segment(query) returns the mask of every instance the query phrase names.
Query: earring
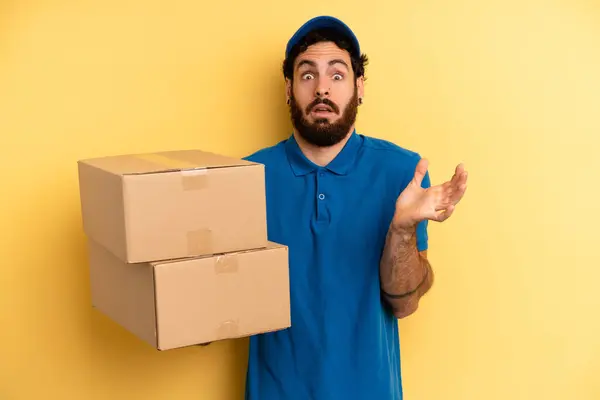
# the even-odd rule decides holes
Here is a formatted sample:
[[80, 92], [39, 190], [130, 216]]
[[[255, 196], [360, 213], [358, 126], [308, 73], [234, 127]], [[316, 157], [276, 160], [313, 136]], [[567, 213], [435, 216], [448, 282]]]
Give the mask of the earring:
[[362, 105], [363, 104], [363, 100], [362, 97], [358, 99], [359, 103], [359, 105]]
[[288, 106], [290, 104], [290, 100], [291, 99], [287, 98], [286, 103]]

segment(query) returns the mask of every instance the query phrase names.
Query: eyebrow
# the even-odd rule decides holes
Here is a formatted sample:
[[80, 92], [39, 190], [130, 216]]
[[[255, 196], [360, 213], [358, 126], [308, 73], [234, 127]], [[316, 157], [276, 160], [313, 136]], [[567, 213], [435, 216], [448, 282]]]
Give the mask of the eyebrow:
[[344, 65], [347, 69], [349, 69], [348, 65], [344, 60], [340, 59], [334, 59], [329, 62], [330, 67], [331, 66], [335, 64], [340, 64]]
[[308, 60], [303, 60], [299, 62], [296, 68], [296, 69], [300, 69], [300, 67], [304, 65], [308, 65], [314, 67], [316, 66], [316, 63], [314, 61]]
[[[297, 69], [304, 65], [308, 65], [314, 67], [316, 67], [316, 63], [314, 61], [308, 60], [303, 60], [298, 63], [298, 64], [296, 68]], [[335, 64], [340, 64], [344, 65], [348, 70], [349, 68], [348, 64], [343, 60], [341, 59], [336, 59], [329, 61], [329, 65], [331, 66]]]

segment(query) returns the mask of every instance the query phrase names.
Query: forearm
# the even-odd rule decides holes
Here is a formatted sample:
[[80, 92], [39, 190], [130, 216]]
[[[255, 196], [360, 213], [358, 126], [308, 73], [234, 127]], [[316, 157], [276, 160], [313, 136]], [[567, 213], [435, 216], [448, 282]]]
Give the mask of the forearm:
[[393, 310], [397, 318], [404, 318], [417, 310], [419, 300], [431, 287], [433, 283], [433, 272], [427, 259], [418, 252], [416, 241], [416, 228], [397, 230], [389, 229], [380, 265], [380, 273], [381, 287], [384, 297]]

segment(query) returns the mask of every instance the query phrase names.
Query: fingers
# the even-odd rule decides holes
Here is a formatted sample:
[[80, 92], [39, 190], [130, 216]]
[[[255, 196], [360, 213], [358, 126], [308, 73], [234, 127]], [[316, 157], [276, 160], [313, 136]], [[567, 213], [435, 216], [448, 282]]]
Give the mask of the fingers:
[[456, 190], [450, 185], [450, 181], [440, 186], [431, 187], [428, 191], [433, 206], [436, 212], [447, 208], [452, 205], [456, 205], [454, 201]]
[[460, 163], [455, 169], [455, 172], [450, 181], [452, 185], [453, 186], [457, 187], [461, 184], [465, 182], [467, 174], [464, 168], [464, 164]]
[[428, 160], [423, 158], [418, 162], [418, 163], [415, 170], [414, 178], [414, 182], [420, 186], [421, 186], [422, 182], [423, 179], [427, 171], [428, 167]]
[[442, 222], [450, 218], [454, 211], [456, 206], [462, 199], [466, 191], [468, 174], [465, 169], [463, 164], [459, 163], [455, 169], [455, 173], [450, 180], [439, 186], [434, 188], [432, 195], [435, 195], [435, 217], [433, 218], [435, 221]]
[[456, 166], [454, 174], [449, 182], [450, 184], [454, 186], [455, 185], [458, 183], [464, 171], [464, 167], [462, 163]]
[[461, 162], [455, 169], [455, 173], [450, 181], [445, 183], [443, 186], [450, 203], [456, 205], [462, 198], [466, 190], [467, 185], [467, 181], [468, 173], [464, 170], [464, 166]]
[[458, 189], [462, 184], [466, 183], [467, 174], [464, 169], [464, 165], [461, 163], [455, 168], [455, 172], [449, 181], [447, 181], [440, 186], [446, 189], [452, 188], [453, 191], [458, 191]]
[[438, 212], [436, 219], [437, 222], [442, 222], [448, 219], [453, 213], [455, 209], [455, 207], [454, 205], [450, 205], [444, 210], [440, 212]]
[[[450, 180], [440, 185], [430, 187], [425, 192], [427, 214], [427, 218], [435, 221], [442, 222], [451, 217], [454, 212], [456, 206], [462, 199], [466, 191], [468, 175], [464, 168], [464, 165], [460, 162], [455, 169], [455, 173]], [[421, 184], [423, 178], [427, 170], [427, 160], [421, 160], [417, 165], [415, 173], [415, 183]]]
[[455, 186], [453, 186], [451, 197], [452, 197], [452, 201], [455, 205], [460, 201], [466, 192], [468, 175], [466, 171], [462, 171], [459, 177]]
[[465, 172], [464, 168], [464, 164], [462, 163], [460, 163], [456, 166], [455, 171], [455, 176], [459, 176], [464, 172]]

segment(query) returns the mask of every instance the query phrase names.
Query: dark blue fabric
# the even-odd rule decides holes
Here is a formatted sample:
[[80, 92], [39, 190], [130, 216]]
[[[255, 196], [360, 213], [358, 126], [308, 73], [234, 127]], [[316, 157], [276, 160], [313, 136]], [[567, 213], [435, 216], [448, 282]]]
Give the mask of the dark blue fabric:
[[[316, 166], [304, 156], [293, 136], [273, 146], [259, 151], [245, 158], [265, 165], [268, 239], [288, 246], [290, 260], [291, 328], [250, 337], [249, 360], [246, 387], [246, 400], [402, 400], [398, 321], [380, 297], [379, 263], [397, 197], [413, 177], [419, 155], [389, 142], [354, 132], [342, 151], [327, 167]], [[419, 224], [417, 241], [419, 250], [427, 249], [427, 222]], [[430, 185], [428, 173], [423, 181], [424, 188]]]
[[356, 57], [360, 57], [360, 45], [358, 39], [350, 28], [342, 21], [337, 18], [330, 16], [319, 16], [311, 19], [302, 25], [289, 40], [286, 46], [286, 50], [285, 54], [286, 58], [290, 55], [291, 50], [310, 32], [319, 29], [327, 28], [336, 30], [343, 35], [345, 35], [350, 41], [352, 45], [351, 54]]

